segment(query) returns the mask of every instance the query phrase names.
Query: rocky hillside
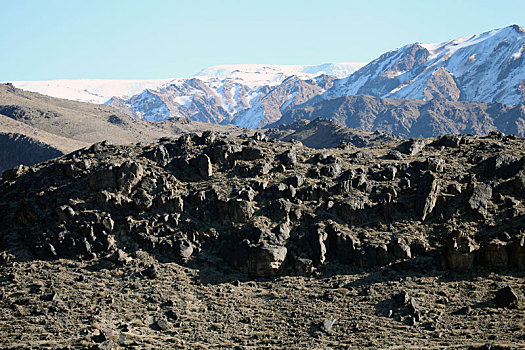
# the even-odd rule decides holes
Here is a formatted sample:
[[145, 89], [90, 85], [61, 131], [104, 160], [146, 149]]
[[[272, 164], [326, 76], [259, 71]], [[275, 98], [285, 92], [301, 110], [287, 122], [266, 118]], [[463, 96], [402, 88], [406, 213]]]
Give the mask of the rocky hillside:
[[432, 139], [399, 140], [370, 148], [318, 150], [266, 138], [263, 134], [234, 137], [208, 132], [161, 139], [159, 143], [121, 146], [101, 143], [35, 166], [21, 166], [3, 173], [0, 185], [0, 253], [2, 319], [0, 337], [4, 344], [37, 346], [110, 347], [114, 346], [190, 348], [200, 343], [203, 347], [260, 346], [284, 348], [346, 347], [355, 344], [373, 348], [398, 345], [422, 347], [483, 344], [495, 340], [509, 347], [525, 342], [521, 303], [525, 257], [523, 229], [525, 225], [525, 139], [491, 133], [488, 137], [448, 136]]
[[448, 134], [463, 134], [486, 135], [491, 131], [498, 130], [508, 134], [525, 136], [525, 104], [520, 104], [514, 107], [496, 103], [469, 102], [465, 101], [453, 101], [441, 99], [433, 99], [428, 101], [407, 99], [383, 99], [375, 97], [358, 95], [335, 98], [320, 102], [312, 106], [294, 108], [286, 112], [280, 120], [270, 126], [283, 125], [301, 120], [311, 120], [321, 117], [327, 117], [332, 120], [348, 127], [368, 131], [378, 131], [404, 137], [430, 137]]
[[[131, 252], [139, 247], [159, 254], [188, 259], [198, 252], [217, 255], [243, 271], [256, 275], [305, 272], [332, 260], [370, 266], [388, 264], [393, 259], [421, 255], [436, 257], [446, 251], [441, 266], [461, 270], [473, 269], [478, 262], [490, 266], [494, 261], [485, 261], [487, 244], [498, 240], [501, 257], [508, 249], [508, 265], [523, 269], [521, 233], [525, 211], [522, 204], [525, 164], [523, 139], [492, 134], [486, 138], [467, 136], [445, 136], [438, 139], [414, 139], [358, 150], [335, 149], [328, 151], [318, 151], [301, 146], [268, 139], [262, 134], [237, 138], [206, 132], [201, 136], [190, 134], [145, 146], [121, 146], [99, 143], [55, 160], [31, 167], [21, 166], [3, 173], [2, 192], [2, 228], [3, 245], [8, 248], [15, 242], [27, 242], [27, 249], [44, 259], [66, 256], [76, 258], [94, 258], [120, 249]], [[458, 258], [464, 252], [447, 245], [449, 238], [473, 248], [468, 259]], [[457, 225], [465, 226], [460, 236], [455, 236]]]

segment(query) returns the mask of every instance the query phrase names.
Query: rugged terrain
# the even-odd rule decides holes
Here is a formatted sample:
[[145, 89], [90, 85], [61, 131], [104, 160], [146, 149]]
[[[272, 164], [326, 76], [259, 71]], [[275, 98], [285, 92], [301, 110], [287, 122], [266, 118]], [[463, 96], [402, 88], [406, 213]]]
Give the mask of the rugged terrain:
[[509, 349], [525, 345], [524, 305], [525, 235], [525, 139], [493, 132], [486, 137], [448, 135], [432, 139], [393, 140], [366, 148], [310, 149], [297, 142], [278, 142], [261, 134], [230, 136], [206, 132], [161, 139], [158, 143], [123, 145], [99, 143], [38, 165], [18, 167], [3, 173], [0, 189], [1, 309], [0, 342], [4, 348], [102, 348], [123, 347], [146, 348], [349, 348], [412, 348], [473, 347], [490, 344]]

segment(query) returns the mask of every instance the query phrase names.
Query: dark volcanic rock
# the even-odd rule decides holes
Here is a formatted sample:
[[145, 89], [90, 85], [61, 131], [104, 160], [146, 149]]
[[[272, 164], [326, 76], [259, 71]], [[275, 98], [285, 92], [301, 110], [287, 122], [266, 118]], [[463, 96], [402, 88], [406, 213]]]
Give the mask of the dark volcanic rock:
[[[157, 259], [192, 265], [216, 255], [240, 270], [255, 276], [269, 276], [286, 273], [310, 273], [332, 263], [368, 268], [388, 268], [397, 272], [419, 270], [442, 267], [460, 272], [474, 271], [479, 267], [491, 269], [523, 269], [525, 265], [525, 245], [520, 234], [524, 224], [523, 190], [521, 186], [523, 139], [502, 137], [470, 138], [461, 148], [436, 146], [445, 141], [415, 139], [367, 148], [351, 153], [344, 149], [315, 150], [296, 144], [282, 142], [262, 137], [235, 137], [207, 133], [202, 136], [189, 135], [155, 144], [119, 146], [103, 143], [30, 168], [21, 167], [7, 173], [0, 184], [0, 211], [0, 248], [4, 251], [27, 249], [26, 255], [38, 259], [110, 259], [118, 268], [139, 264], [144, 277], [159, 278], [155, 271], [163, 271], [153, 261]], [[153, 259], [142, 262], [134, 255], [146, 251]], [[409, 157], [390, 156], [396, 149], [405, 149]], [[500, 151], [503, 143], [508, 151]]]
[[211, 177], [213, 175], [213, 171], [211, 162], [209, 157], [205, 154], [201, 154], [192, 161], [192, 163], [196, 170], [203, 179], [207, 179]]
[[441, 189], [439, 181], [433, 173], [429, 172], [423, 176], [419, 183], [417, 188], [416, 205], [416, 211], [419, 219], [424, 221], [432, 212], [436, 204], [437, 199], [440, 193]]
[[475, 213], [484, 219], [488, 213], [487, 211], [488, 203], [491, 199], [492, 195], [492, 188], [489, 184], [480, 183], [474, 184], [471, 197], [468, 201], [469, 208]]
[[513, 306], [517, 304], [519, 299], [515, 291], [509, 286], [507, 286], [497, 291], [495, 298], [495, 300], [498, 306], [503, 307], [509, 307]]

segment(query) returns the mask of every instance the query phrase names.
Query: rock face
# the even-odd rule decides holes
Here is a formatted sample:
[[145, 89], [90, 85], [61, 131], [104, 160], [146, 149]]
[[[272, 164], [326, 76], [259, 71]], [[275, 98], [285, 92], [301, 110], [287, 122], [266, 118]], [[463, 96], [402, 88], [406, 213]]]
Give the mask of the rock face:
[[[440, 267], [461, 272], [472, 272], [479, 268], [524, 270], [525, 252], [522, 234], [525, 219], [524, 192], [522, 185], [524, 139], [493, 133], [483, 138], [469, 136], [428, 139], [397, 140], [357, 151], [352, 148], [317, 150], [295, 143], [277, 141], [258, 133], [236, 137], [206, 132], [201, 135], [191, 134], [153, 144], [120, 146], [102, 142], [51, 161], [30, 167], [20, 166], [5, 172], [0, 183], [0, 249], [8, 251], [20, 246], [35, 259], [83, 259], [106, 258], [126, 266], [128, 258], [141, 250], [181, 264], [217, 257], [248, 275], [308, 274], [328, 264], [354, 265], [361, 268], [424, 269]], [[159, 275], [147, 272], [154, 279]]]

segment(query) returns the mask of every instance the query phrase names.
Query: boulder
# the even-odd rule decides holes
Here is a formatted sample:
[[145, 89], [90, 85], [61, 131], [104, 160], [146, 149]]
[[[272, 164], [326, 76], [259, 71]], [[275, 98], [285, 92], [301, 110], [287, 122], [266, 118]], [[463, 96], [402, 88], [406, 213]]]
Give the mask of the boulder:
[[152, 158], [161, 166], [165, 166], [169, 163], [170, 159], [170, 156], [168, 151], [164, 145], [159, 145], [154, 148], [154, 149], [152, 153]]
[[255, 210], [254, 206], [251, 202], [239, 199], [234, 199], [236, 200], [231, 200], [227, 202], [228, 213], [231, 221], [234, 222], [248, 222], [254, 214]]
[[293, 150], [288, 150], [281, 154], [278, 158], [282, 165], [283, 165], [287, 168], [292, 168], [296, 166], [297, 162], [297, 156], [295, 151]]
[[117, 185], [115, 174], [113, 166], [111, 165], [107, 167], [97, 171], [91, 174], [88, 178], [88, 184], [90, 189], [97, 191], [105, 189], [109, 190], [113, 190]]
[[287, 255], [287, 248], [283, 246], [266, 244], [253, 246], [249, 243], [234, 244], [226, 244], [222, 252], [222, 257], [236, 267], [245, 272], [255, 276], [272, 276], [278, 272]]
[[514, 176], [518, 173], [519, 167], [519, 159], [514, 156], [506, 154], [499, 154], [489, 158], [483, 163], [484, 167], [484, 176], [488, 177], [492, 177], [496, 176], [503, 179], [508, 179]]
[[478, 183], [473, 186], [472, 194], [468, 201], [468, 206], [470, 210], [478, 216], [482, 218], [486, 218], [488, 212], [487, 208], [492, 196], [492, 187], [488, 184], [482, 183]]
[[428, 157], [425, 162], [425, 166], [426, 170], [427, 170], [439, 173], [444, 171], [445, 169], [445, 162], [442, 158], [438, 157]]
[[463, 137], [460, 135], [447, 134], [442, 136], [437, 140], [437, 144], [440, 146], [449, 147], [459, 147], [459, 146], [463, 141]]
[[175, 250], [175, 254], [178, 259], [187, 260], [190, 258], [193, 253], [193, 247], [191, 243], [189, 241], [185, 240], [177, 240], [179, 241], [175, 242], [174, 248]]
[[242, 148], [241, 156], [242, 160], [249, 161], [253, 161], [262, 158], [264, 154], [262, 148], [253, 146], [247, 146]]
[[405, 160], [401, 152], [397, 150], [390, 150], [385, 157], [385, 159], [401, 161]]
[[395, 238], [390, 244], [390, 250], [393, 256], [398, 259], [408, 259], [412, 258], [412, 254], [410, 246], [402, 239], [399, 238]]
[[361, 224], [366, 222], [368, 216], [367, 211], [370, 207], [369, 201], [367, 197], [355, 197], [346, 200], [346, 201], [337, 204], [336, 209], [339, 217], [347, 223], [351, 225], [357, 224]]
[[73, 208], [67, 205], [61, 205], [56, 211], [57, 216], [60, 223], [62, 223], [66, 222], [70, 219], [76, 214]]
[[426, 145], [428, 141], [425, 139], [411, 139], [404, 142], [398, 146], [398, 150], [403, 153], [412, 156], [417, 154], [423, 150]]
[[289, 226], [285, 223], [280, 223], [282, 224], [277, 225], [273, 231], [280, 243], [284, 243], [285, 242], [290, 238], [290, 233], [291, 231]]
[[503, 308], [516, 306], [519, 300], [519, 299], [515, 291], [509, 286], [500, 289], [496, 292], [495, 301], [498, 306]]
[[334, 224], [329, 226], [326, 228], [327, 234], [327, 238], [328, 252], [336, 259], [340, 262], [345, 264], [349, 264], [354, 261], [355, 254], [358, 241], [353, 237], [351, 233], [341, 229], [340, 227]]
[[332, 318], [334, 319], [326, 319], [322, 322], [321, 326], [321, 330], [329, 334], [331, 331], [337, 320], [338, 319]]
[[303, 174], [298, 173], [290, 177], [286, 180], [286, 183], [294, 187], [294, 188], [298, 188], [304, 184], [305, 178]]
[[144, 175], [144, 170], [141, 164], [131, 161], [125, 161], [121, 166], [117, 168], [116, 173], [116, 181], [118, 185], [119, 190], [124, 193], [130, 193], [133, 188], [137, 185]]
[[192, 159], [191, 163], [194, 168], [203, 179], [208, 179], [212, 177], [213, 173], [213, 171], [211, 161], [207, 154], [201, 154], [200, 155], [193, 159]]
[[200, 144], [203, 145], [209, 145], [214, 143], [217, 138], [217, 133], [211, 130], [209, 130], [202, 132], [200, 139]]
[[376, 181], [390, 181], [395, 179], [397, 172], [397, 168], [394, 166], [388, 166], [383, 169], [373, 173], [372, 176]]
[[320, 169], [320, 173], [324, 176], [329, 177], [338, 177], [341, 172], [343, 168], [341, 162], [335, 162], [325, 165]]
[[144, 189], [138, 189], [134, 194], [132, 198], [133, 201], [135, 205], [138, 210], [146, 210], [150, 208], [152, 206], [153, 202], [153, 197], [148, 194]]

